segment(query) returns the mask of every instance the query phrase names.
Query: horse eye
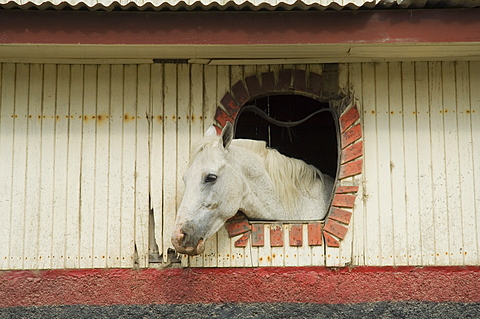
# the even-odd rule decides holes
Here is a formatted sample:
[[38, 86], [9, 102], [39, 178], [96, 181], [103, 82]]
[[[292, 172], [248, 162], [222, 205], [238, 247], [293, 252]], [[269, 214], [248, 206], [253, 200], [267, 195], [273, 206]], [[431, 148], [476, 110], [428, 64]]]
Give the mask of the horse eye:
[[217, 176], [213, 174], [208, 174], [205, 178], [204, 182], [207, 183], [213, 183], [217, 180]]

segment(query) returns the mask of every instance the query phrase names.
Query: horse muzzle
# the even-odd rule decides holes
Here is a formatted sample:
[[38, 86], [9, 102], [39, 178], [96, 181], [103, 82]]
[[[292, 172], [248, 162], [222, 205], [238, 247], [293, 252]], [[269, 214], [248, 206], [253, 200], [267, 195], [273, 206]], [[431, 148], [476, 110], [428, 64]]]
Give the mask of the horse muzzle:
[[186, 254], [192, 256], [198, 255], [202, 253], [205, 249], [204, 243], [204, 239], [196, 235], [193, 230], [192, 227], [188, 227], [188, 224], [183, 226], [177, 227], [172, 235], [171, 241], [175, 248], [178, 253]]

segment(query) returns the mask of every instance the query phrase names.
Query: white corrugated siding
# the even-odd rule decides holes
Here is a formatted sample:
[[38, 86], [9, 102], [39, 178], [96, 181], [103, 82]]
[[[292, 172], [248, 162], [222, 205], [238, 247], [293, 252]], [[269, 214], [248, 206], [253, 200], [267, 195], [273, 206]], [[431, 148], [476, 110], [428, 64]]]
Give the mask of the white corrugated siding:
[[349, 77], [356, 97], [360, 99], [363, 109], [364, 149], [364, 185], [363, 203], [355, 209], [354, 217], [354, 265], [479, 265], [480, 199], [477, 188], [480, 183], [480, 62], [406, 62], [402, 63], [380, 63], [350, 64]]

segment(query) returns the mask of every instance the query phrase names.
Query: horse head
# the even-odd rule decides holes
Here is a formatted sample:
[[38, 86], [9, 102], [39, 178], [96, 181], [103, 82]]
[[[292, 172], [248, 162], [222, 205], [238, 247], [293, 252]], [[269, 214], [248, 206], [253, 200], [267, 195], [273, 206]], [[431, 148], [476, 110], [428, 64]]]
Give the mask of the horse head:
[[228, 122], [220, 136], [216, 136], [216, 129], [212, 126], [207, 130], [204, 139], [199, 145], [196, 150], [192, 150], [192, 157], [188, 168], [184, 176], [185, 190], [177, 215], [176, 224], [172, 236], [172, 243], [178, 252], [193, 255], [201, 254], [205, 248], [205, 241], [222, 227], [226, 220], [235, 215], [241, 202], [243, 190], [241, 178], [234, 171], [228, 159], [229, 151], [229, 146], [233, 138], [233, 125]]

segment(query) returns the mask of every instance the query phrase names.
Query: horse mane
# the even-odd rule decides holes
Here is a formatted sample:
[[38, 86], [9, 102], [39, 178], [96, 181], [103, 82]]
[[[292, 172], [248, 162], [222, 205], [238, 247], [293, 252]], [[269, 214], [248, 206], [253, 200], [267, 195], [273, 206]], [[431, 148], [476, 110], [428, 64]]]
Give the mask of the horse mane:
[[315, 167], [301, 160], [289, 157], [282, 154], [275, 149], [269, 148], [264, 141], [236, 139], [231, 142], [238, 146], [250, 150], [259, 155], [264, 159], [265, 168], [273, 183], [280, 200], [285, 208], [289, 208], [287, 209], [292, 212], [295, 208], [299, 193], [309, 193], [316, 179], [323, 179], [323, 174]]
[[[276, 149], [268, 148], [265, 141], [252, 140], [246, 139], [232, 139], [232, 146], [240, 147], [251, 151], [260, 156], [264, 161], [266, 171], [273, 183], [278, 196], [284, 207], [293, 212], [295, 208], [299, 193], [309, 193], [316, 179], [319, 178], [323, 181], [323, 175], [317, 168], [298, 159], [288, 157], [278, 152]], [[205, 149], [207, 145], [214, 145], [219, 141], [217, 136], [206, 136], [205, 138], [194, 145], [191, 152], [191, 162], [197, 154]]]

